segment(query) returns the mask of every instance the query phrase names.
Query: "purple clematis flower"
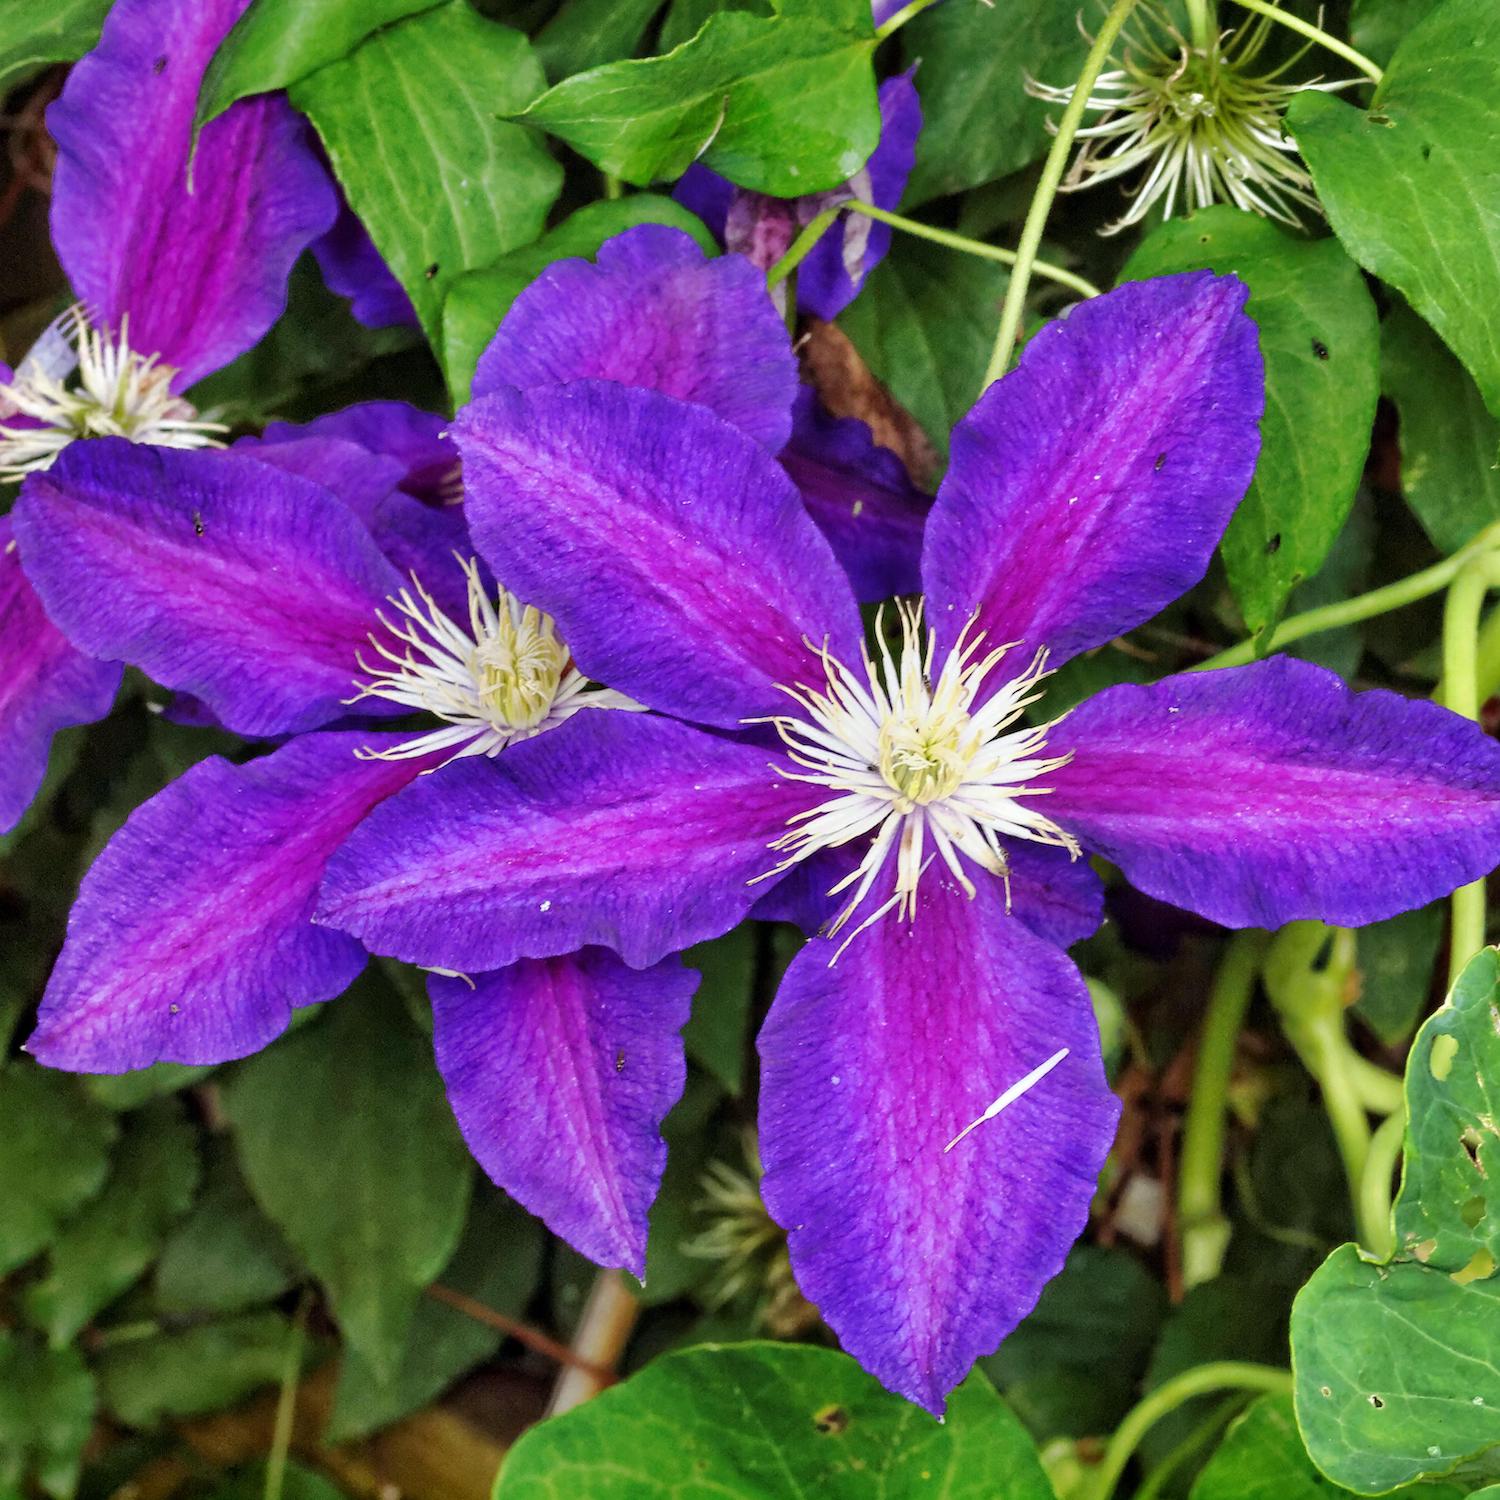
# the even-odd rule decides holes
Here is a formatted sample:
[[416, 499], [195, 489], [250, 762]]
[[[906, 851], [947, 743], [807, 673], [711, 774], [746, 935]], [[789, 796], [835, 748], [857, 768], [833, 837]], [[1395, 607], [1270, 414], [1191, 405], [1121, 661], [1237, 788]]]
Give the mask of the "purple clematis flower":
[[1433, 898], [1489, 870], [1500, 833], [1500, 749], [1469, 721], [1383, 691], [1355, 694], [1324, 669], [1289, 659], [1108, 690], [1052, 723], [1025, 718], [1048, 671], [1146, 620], [1199, 579], [1254, 467], [1263, 397], [1262, 365], [1240, 282], [1203, 273], [1127, 285], [1043, 330], [959, 426], [921, 549], [925, 604], [905, 604], [867, 652], [849, 579], [784, 473], [755, 440], [696, 404], [595, 379], [528, 389], [494, 386], [456, 419], [473, 536], [499, 575], [555, 616], [581, 668], [656, 711], [649, 716], [581, 715], [542, 741], [423, 780], [374, 811], [328, 864], [321, 919], [387, 954], [474, 972], [601, 945], [637, 968], [736, 925], [775, 884], [782, 909], [821, 931], [792, 963], [760, 1037], [765, 1201], [788, 1234], [797, 1279], [854, 1356], [891, 1388], [939, 1413], [948, 1390], [1028, 1312], [1082, 1227], [1116, 1121], [1086, 987], [1062, 950], [1098, 925], [1101, 889], [1081, 850], [1104, 853], [1142, 890], [1230, 925], [1374, 921]]
[[[861, 172], [835, 189], [792, 199], [778, 198], [740, 188], [697, 163], [681, 177], [672, 196], [698, 215], [729, 251], [740, 253], [765, 272], [789, 249], [797, 234], [822, 212], [836, 204], [857, 199], [887, 210], [897, 209], [911, 170], [922, 117], [911, 70], [883, 82], [878, 93], [883, 126], [880, 143]], [[866, 278], [889, 250], [892, 228], [857, 213], [845, 213], [825, 232], [797, 269], [797, 301], [802, 308], [820, 318], [831, 321], [855, 298]]]
[[[0, 365], [0, 477], [13, 479], [46, 468], [77, 438], [112, 436], [182, 449], [217, 445], [222, 427], [200, 419], [181, 391], [257, 342], [285, 306], [287, 277], [298, 254], [331, 224], [337, 205], [332, 186], [308, 143], [305, 127], [282, 98], [267, 96], [241, 101], [202, 131], [188, 182], [192, 115], [204, 68], [248, 0], [116, 0], [96, 49], [78, 63], [47, 119], [58, 149], [51, 208], [54, 245], [81, 303], [56, 322], [14, 372]], [[0, 645], [8, 664], [0, 739], [0, 831], [14, 825], [42, 779], [52, 730], [107, 713], [121, 668], [80, 655], [49, 622], [21, 572], [9, 535], [0, 565]]]

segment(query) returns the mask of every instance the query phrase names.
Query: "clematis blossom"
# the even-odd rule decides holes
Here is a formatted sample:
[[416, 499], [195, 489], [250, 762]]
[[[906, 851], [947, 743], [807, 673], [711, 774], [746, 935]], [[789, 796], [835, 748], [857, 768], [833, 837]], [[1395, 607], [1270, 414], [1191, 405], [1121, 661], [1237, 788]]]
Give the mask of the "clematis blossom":
[[797, 916], [815, 935], [790, 966], [759, 1039], [765, 1201], [787, 1232], [796, 1279], [852, 1354], [890, 1388], [939, 1413], [950, 1389], [1024, 1317], [1082, 1229], [1117, 1119], [1086, 987], [1064, 950], [1098, 925], [1101, 888], [1083, 853], [1103, 853], [1144, 891], [1229, 925], [1273, 926], [1304, 917], [1357, 926], [1427, 901], [1489, 870], [1500, 833], [1500, 749], [1471, 722], [1383, 691], [1356, 694], [1323, 668], [1285, 658], [1106, 691], [1050, 721], [1038, 701], [1049, 671], [1146, 620], [1202, 577], [1257, 458], [1264, 375], [1240, 282], [1201, 273], [1123, 286], [1043, 330], [954, 431], [951, 466], [927, 520], [919, 567], [925, 597], [890, 611], [868, 647], [847, 572], [765, 447], [703, 406], [593, 378], [546, 386], [494, 385], [455, 420], [474, 540], [499, 575], [555, 618], [581, 669], [655, 711], [577, 716], [545, 738], [420, 781], [374, 811], [328, 863], [320, 919], [382, 952], [430, 966], [479, 972], [599, 945], [641, 969], [758, 911]]
[[[883, 128], [880, 142], [864, 167], [853, 178], [831, 190], [787, 199], [739, 188], [700, 163], [687, 169], [672, 196], [699, 216], [728, 250], [742, 254], [764, 272], [787, 252], [797, 235], [821, 213], [839, 203], [857, 199], [893, 212], [898, 206], [913, 165], [916, 142], [923, 120], [911, 70], [882, 82], [878, 95]], [[854, 299], [869, 274], [889, 250], [892, 228], [857, 213], [845, 213], [824, 233], [798, 267], [796, 289], [798, 304], [816, 317], [831, 321]], [[775, 292], [780, 306], [785, 293], [780, 285]]]
[[[201, 131], [189, 178], [193, 109], [207, 62], [249, 0], [116, 0], [96, 48], [78, 63], [46, 118], [58, 148], [51, 207], [52, 240], [79, 302], [47, 331], [14, 372], [0, 365], [0, 477], [13, 479], [48, 468], [77, 439], [111, 436], [180, 449], [218, 446], [223, 428], [200, 418], [182, 392], [259, 341], [285, 306], [287, 277], [298, 254], [331, 225], [337, 205], [332, 185], [309, 145], [306, 128], [282, 97], [264, 96], [239, 102]], [[15, 824], [41, 783], [52, 732], [106, 713], [120, 679], [120, 665], [80, 655], [51, 623], [30, 587], [9, 534], [0, 553], [0, 649], [13, 667], [0, 687], [0, 831]]]

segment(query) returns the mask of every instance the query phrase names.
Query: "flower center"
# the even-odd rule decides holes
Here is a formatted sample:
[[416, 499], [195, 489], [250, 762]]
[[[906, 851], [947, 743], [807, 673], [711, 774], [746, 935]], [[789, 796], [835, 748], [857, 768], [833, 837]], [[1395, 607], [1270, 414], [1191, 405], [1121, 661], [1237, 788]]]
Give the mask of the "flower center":
[[117, 336], [92, 326], [81, 307], [73, 307], [46, 329], [9, 384], [0, 384], [0, 411], [7, 419], [0, 427], [0, 477], [11, 480], [50, 466], [65, 447], [80, 439], [110, 436], [167, 447], [198, 448], [222, 446], [215, 434], [227, 431], [223, 424], [201, 421], [193, 407], [170, 389], [178, 370], [130, 347], [127, 318], [123, 318]]
[[[452, 749], [450, 760], [475, 755], [494, 756], [509, 743], [539, 734], [585, 708], [640, 709], [632, 700], [610, 690], [592, 689], [557, 636], [552, 618], [500, 588], [492, 596], [481, 576], [476, 560], [458, 558], [467, 582], [468, 629], [449, 617], [413, 574], [412, 588], [390, 599], [398, 618], [379, 617], [386, 637], [372, 633], [368, 640], [384, 664], [372, 666], [361, 657], [358, 664], [368, 677], [346, 704], [374, 696], [438, 717], [445, 726], [407, 740], [389, 750], [360, 752], [372, 758], [407, 759]], [[392, 649], [391, 636], [405, 649]]]
[[782, 873], [819, 851], [868, 839], [859, 867], [832, 889], [853, 893], [829, 932], [838, 932], [866, 899], [893, 851], [896, 862], [895, 892], [851, 933], [850, 940], [895, 906], [905, 920], [914, 917], [919, 879], [933, 857], [939, 857], [964, 891], [975, 894], [963, 859], [1009, 881], [1003, 839], [1023, 838], [1063, 847], [1076, 857], [1078, 844], [1029, 801], [1048, 790], [1031, 782], [1070, 759], [1042, 755], [1051, 726], [1015, 728], [1045, 674], [1045, 653], [980, 701], [986, 679], [1011, 648], [1002, 646], [979, 655], [983, 635], [967, 638], [967, 627], [935, 677], [932, 670], [936, 639], [923, 633], [921, 607], [898, 605], [901, 641], [895, 654], [885, 645], [879, 617], [880, 660], [862, 653], [863, 678], [824, 652], [826, 688], [782, 687], [802, 712], [772, 719], [798, 771], [779, 770], [784, 777], [829, 789], [830, 797], [793, 819], [788, 831], [770, 846], [786, 857], [759, 880]]

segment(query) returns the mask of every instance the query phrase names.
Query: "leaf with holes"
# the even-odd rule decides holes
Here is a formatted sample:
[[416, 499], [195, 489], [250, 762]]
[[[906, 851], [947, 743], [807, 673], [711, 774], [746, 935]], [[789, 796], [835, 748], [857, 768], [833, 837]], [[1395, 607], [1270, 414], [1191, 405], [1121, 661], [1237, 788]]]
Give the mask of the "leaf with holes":
[[439, 347], [442, 301], [454, 279], [537, 237], [562, 185], [562, 171], [530, 129], [495, 117], [522, 112], [545, 85], [541, 69], [524, 35], [479, 16], [462, 0], [452, 2], [377, 32], [349, 56], [296, 83], [290, 98], [315, 124], [351, 205], [409, 296], [434, 347]]
[[1262, 448], [1253, 481], [1226, 531], [1221, 549], [1229, 580], [1249, 629], [1257, 633], [1275, 623], [1292, 588], [1317, 572], [1349, 513], [1364, 465], [1378, 393], [1379, 333], [1375, 307], [1358, 268], [1333, 240], [1312, 241], [1292, 236], [1265, 220], [1223, 204], [1155, 230], [1130, 259], [1121, 277], [1130, 280], [1204, 268], [1237, 275], [1251, 288], [1247, 311], [1257, 324], [1266, 368], [1266, 412], [1261, 424]]
[[1408, 1058], [1406, 1161], [1394, 1215], [1398, 1253], [1384, 1265], [1365, 1260], [1354, 1245], [1343, 1245], [1322, 1265], [1296, 1299], [1291, 1319], [1296, 1411], [1303, 1438], [1318, 1467], [1334, 1481], [1365, 1494], [1456, 1471], [1494, 1477], [1500, 1470], [1500, 1370], [1495, 1358], [1500, 1299], [1495, 1252], [1500, 1243], [1500, 1161], [1496, 1079], [1500, 1079], [1500, 950], [1485, 949], [1465, 968], [1444, 1006], [1419, 1031]]
[[1493, 142], [1500, 136], [1500, 27], [1496, 26], [1493, 0], [1444, 0], [1406, 34], [1366, 112], [1327, 93], [1303, 90], [1293, 101], [1287, 118], [1337, 237], [1363, 268], [1399, 289], [1470, 370], [1491, 412], [1500, 417], [1500, 261], [1494, 248], [1500, 237], [1500, 179]]
[[875, 45], [867, 7], [858, 23], [849, 19], [848, 5], [832, 6], [829, 0], [784, 0], [773, 17], [723, 11], [710, 16], [700, 33], [664, 56], [608, 64], [565, 79], [537, 99], [521, 118], [558, 136], [604, 171], [640, 186], [678, 177], [697, 159], [746, 188], [787, 197], [834, 188], [860, 170], [879, 141], [880, 121], [872, 59]]
[[866, 1500], [873, 1495], [942, 1495], [948, 1500], [1052, 1500], [1053, 1492], [1030, 1438], [986, 1380], [976, 1374], [954, 1392], [941, 1426], [886, 1390], [845, 1355], [814, 1347], [751, 1342], [737, 1345], [709, 1345], [663, 1356], [603, 1395], [526, 1433], [511, 1451], [495, 1487], [494, 1500], [668, 1500], [669, 1496], [732, 1495], [739, 1500], [775, 1500], [816, 1495], [821, 1500]]

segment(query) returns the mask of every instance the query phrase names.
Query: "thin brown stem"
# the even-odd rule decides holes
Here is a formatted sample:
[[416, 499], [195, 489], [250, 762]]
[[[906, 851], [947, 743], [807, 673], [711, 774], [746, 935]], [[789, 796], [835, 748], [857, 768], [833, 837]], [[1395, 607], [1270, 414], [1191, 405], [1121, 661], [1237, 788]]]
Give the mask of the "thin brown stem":
[[501, 1313], [474, 1298], [436, 1282], [426, 1289], [426, 1294], [474, 1320], [512, 1337], [533, 1351], [563, 1366], [579, 1369], [606, 1384], [613, 1382], [616, 1378], [613, 1372], [582, 1358], [567, 1346], [525, 1323]]

